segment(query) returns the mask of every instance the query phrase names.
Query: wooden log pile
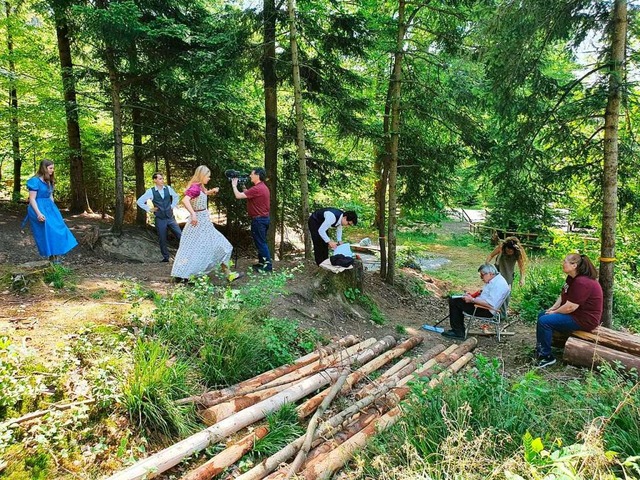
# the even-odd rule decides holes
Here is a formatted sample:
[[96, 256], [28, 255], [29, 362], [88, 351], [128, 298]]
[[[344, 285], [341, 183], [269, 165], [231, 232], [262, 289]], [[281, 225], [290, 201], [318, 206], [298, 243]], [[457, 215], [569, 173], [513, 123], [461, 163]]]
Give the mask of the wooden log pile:
[[[346, 337], [331, 345], [299, 359], [293, 363], [267, 372], [228, 388], [180, 400], [180, 404], [193, 403], [197, 405], [207, 428], [111, 476], [108, 480], [127, 480], [151, 478], [164, 472], [215, 443], [226, 442], [226, 448], [202, 464], [183, 475], [182, 480], [209, 480], [232, 466], [253, 448], [255, 442], [270, 433], [266, 423], [257, 424], [248, 434], [230, 440], [232, 435], [261, 420], [287, 403], [303, 402], [296, 406], [299, 419], [310, 417], [306, 433], [270, 457], [263, 460], [248, 471], [236, 477], [241, 480], [272, 478], [291, 478], [295, 475], [309, 479], [328, 478], [345, 465], [357, 450], [365, 446], [375, 433], [394, 424], [403, 415], [398, 403], [409, 393], [408, 383], [418, 377], [429, 380], [427, 388], [432, 388], [444, 378], [457, 372], [473, 358], [472, 352], [478, 341], [473, 337], [458, 345], [436, 345], [417, 358], [404, 355], [421, 343], [422, 337], [412, 337], [398, 344], [391, 335], [378, 340], [372, 338], [359, 342], [353, 337]], [[340, 410], [331, 403], [339, 396], [347, 398], [347, 407]], [[373, 373], [377, 376], [375, 381], [370, 380]]]
[[604, 362], [621, 365], [627, 370], [634, 368], [640, 372], [640, 336], [625, 332], [617, 331], [601, 326], [591, 332], [577, 331], [566, 334], [554, 331], [553, 346], [564, 347], [563, 360], [567, 363], [578, 366], [592, 368], [600, 365]]

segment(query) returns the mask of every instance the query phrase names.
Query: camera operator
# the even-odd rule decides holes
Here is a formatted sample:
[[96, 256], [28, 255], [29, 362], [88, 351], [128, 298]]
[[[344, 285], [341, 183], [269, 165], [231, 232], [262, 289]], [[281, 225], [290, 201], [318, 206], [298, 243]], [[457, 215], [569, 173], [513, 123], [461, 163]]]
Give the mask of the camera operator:
[[247, 207], [248, 213], [252, 220], [251, 225], [251, 232], [258, 254], [258, 264], [253, 266], [254, 271], [272, 272], [272, 261], [267, 242], [267, 233], [270, 223], [270, 192], [267, 186], [264, 182], [266, 178], [266, 173], [263, 168], [258, 167], [251, 170], [249, 178], [253, 186], [241, 192], [237, 188], [239, 179], [236, 177], [231, 179], [232, 188], [236, 199], [247, 199]]

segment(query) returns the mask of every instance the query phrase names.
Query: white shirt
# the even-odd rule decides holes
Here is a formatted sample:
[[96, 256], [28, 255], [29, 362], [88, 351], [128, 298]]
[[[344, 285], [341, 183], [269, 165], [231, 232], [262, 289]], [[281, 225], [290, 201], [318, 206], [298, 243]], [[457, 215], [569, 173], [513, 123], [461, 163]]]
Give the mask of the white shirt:
[[487, 283], [483, 289], [481, 295], [477, 298], [486, 302], [493, 307], [495, 311], [503, 302], [506, 297], [510, 292], [510, 288], [505, 279], [502, 275], [498, 274]]
[[335, 215], [329, 211], [324, 211], [324, 221], [318, 229], [318, 233], [323, 240], [327, 243], [331, 241], [327, 234], [327, 230], [332, 227], [339, 219], [339, 225], [336, 229], [336, 241], [340, 242], [342, 238], [342, 219], [343, 215], [340, 215], [338, 220]]
[[159, 194], [161, 198], [164, 198], [164, 188], [167, 188], [170, 195], [172, 199], [171, 208], [174, 209], [178, 205], [179, 197], [176, 193], [172, 188], [172, 187], [167, 185], [160, 190], [155, 185], [150, 188], [142, 195], [138, 198], [136, 202], [139, 207], [149, 213], [152, 209], [147, 205], [147, 201], [153, 199], [153, 190], [155, 189]]

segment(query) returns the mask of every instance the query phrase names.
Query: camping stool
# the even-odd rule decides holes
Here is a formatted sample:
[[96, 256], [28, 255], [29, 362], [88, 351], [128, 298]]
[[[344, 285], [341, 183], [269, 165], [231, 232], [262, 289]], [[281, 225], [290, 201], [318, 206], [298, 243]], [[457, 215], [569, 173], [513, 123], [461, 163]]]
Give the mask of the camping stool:
[[502, 300], [494, 313], [490, 317], [482, 316], [478, 316], [477, 313], [478, 309], [486, 310], [488, 309], [476, 306], [471, 314], [463, 312], [466, 327], [465, 330], [465, 339], [467, 338], [473, 324], [480, 322], [483, 323], [489, 323], [495, 325], [497, 342], [500, 342], [500, 335], [504, 327], [503, 324], [506, 319], [506, 314], [503, 310], [503, 306], [508, 298], [510, 297], [510, 291]]

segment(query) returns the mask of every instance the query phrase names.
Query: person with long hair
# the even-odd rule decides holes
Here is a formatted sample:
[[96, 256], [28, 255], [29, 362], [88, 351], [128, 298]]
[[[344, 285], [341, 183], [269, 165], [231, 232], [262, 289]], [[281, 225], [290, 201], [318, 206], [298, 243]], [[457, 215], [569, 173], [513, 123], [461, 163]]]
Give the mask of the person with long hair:
[[603, 292], [598, 280], [598, 271], [587, 256], [573, 253], [566, 256], [562, 264], [563, 271], [567, 276], [559, 297], [553, 305], [545, 311], [539, 313], [536, 330], [537, 344], [536, 352], [538, 359], [537, 363], [538, 367], [545, 367], [555, 364], [556, 360], [552, 354], [551, 347], [553, 331], [569, 332], [577, 330], [591, 331], [600, 325], [602, 319], [603, 305]]
[[37, 174], [28, 180], [26, 184], [29, 194], [29, 201], [26, 217], [23, 224], [29, 223], [34, 239], [40, 255], [55, 263], [59, 263], [59, 257], [65, 254], [79, 244], [65, 223], [59, 210], [54, 201], [55, 179], [53, 161], [45, 159], [40, 162]]
[[516, 263], [518, 265], [519, 273], [519, 284], [522, 288], [525, 282], [526, 265], [528, 260], [525, 250], [516, 236], [511, 236], [504, 239], [490, 254], [487, 258], [485, 263], [490, 264], [493, 258], [497, 258], [495, 264], [500, 273], [505, 279], [510, 287], [513, 283]]
[[188, 184], [182, 202], [190, 214], [189, 220], [184, 228], [171, 272], [171, 276], [184, 280], [188, 279], [192, 276], [206, 275], [219, 266], [226, 275], [228, 281], [232, 281], [240, 277], [240, 273], [231, 271], [230, 262], [233, 248], [229, 241], [217, 230], [211, 220], [207, 205], [207, 196], [217, 194], [219, 190], [218, 186], [208, 190], [205, 185], [209, 182], [211, 175], [210, 170], [205, 165], [197, 167], [194, 174]]

